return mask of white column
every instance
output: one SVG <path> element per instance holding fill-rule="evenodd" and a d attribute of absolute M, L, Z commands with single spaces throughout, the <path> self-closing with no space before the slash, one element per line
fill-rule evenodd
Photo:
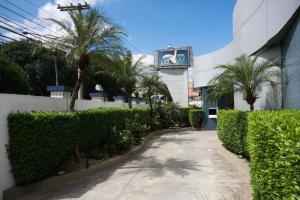
<path fill-rule="evenodd" d="M 175 68 L 169 69 L 165 68 L 167 69 L 160 69 L 159 73 L 159 77 L 160 75 L 162 81 L 166 84 L 173 99 L 173 101 L 184 107 L 188 107 L 188 68 Z"/>

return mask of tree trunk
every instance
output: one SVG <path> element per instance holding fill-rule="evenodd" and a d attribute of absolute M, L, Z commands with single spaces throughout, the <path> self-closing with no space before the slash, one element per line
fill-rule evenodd
<path fill-rule="evenodd" d="M 153 114 L 152 101 L 150 93 L 148 96 L 149 100 L 150 111 L 150 115 L 152 119 L 153 118 Z"/>
<path fill-rule="evenodd" d="M 70 103 L 69 107 L 69 111 L 72 112 L 74 112 L 75 102 L 78 95 L 78 92 L 80 88 L 81 84 L 83 81 L 84 75 L 84 71 L 80 70 L 79 69 L 79 74 L 78 78 L 76 82 L 76 84 L 73 90 L 73 92 Z"/>
<path fill-rule="evenodd" d="M 84 71 L 80 70 L 79 69 L 79 73 L 78 78 L 76 82 L 76 84 L 73 90 L 73 95 L 72 93 L 71 101 L 69 106 L 69 110 L 70 112 L 74 112 L 75 111 L 74 106 L 75 108 L 75 102 L 78 95 L 78 92 L 80 88 L 81 84 L 83 81 L 84 75 Z M 77 163 L 79 163 L 81 158 L 80 153 L 79 147 L 77 144 L 74 148 L 74 156 Z"/>
<path fill-rule="evenodd" d="M 132 108 L 132 100 L 131 93 L 128 97 L 128 105 L 131 110 Z"/>
<path fill-rule="evenodd" d="M 74 157 L 76 162 L 79 163 L 80 163 L 81 158 L 80 153 L 79 147 L 77 144 L 74 148 Z"/>
<path fill-rule="evenodd" d="M 253 111 L 254 109 L 254 105 L 252 104 L 250 104 L 250 111 Z"/>

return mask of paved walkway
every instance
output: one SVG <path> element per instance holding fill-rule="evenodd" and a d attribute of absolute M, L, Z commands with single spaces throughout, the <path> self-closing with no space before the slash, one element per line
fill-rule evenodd
<path fill-rule="evenodd" d="M 135 156 L 129 161 L 113 169 L 101 172 L 98 174 L 80 181 L 68 184 L 42 194 L 30 198 L 32 199 L 67 199 L 106 200 L 186 200 L 198 199 L 200 200 L 231 199 L 251 199 L 251 193 L 249 183 L 248 167 L 246 162 L 238 158 L 224 149 L 218 140 L 215 131 L 182 131 L 184 132 L 169 133 L 156 137 L 147 150 L 140 154 Z"/>

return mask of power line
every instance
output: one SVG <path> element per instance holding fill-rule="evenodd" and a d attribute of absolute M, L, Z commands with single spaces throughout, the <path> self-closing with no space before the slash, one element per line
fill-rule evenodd
<path fill-rule="evenodd" d="M 51 13 L 42 8 L 30 0 L 24 0 L 33 6 L 39 9 L 40 9 L 49 15 L 50 15 L 55 18 L 57 17 L 55 16 Z"/>
<path fill-rule="evenodd" d="M 39 26 L 43 28 L 48 28 L 34 21 L 29 18 L 25 17 L 27 16 L 22 15 L 11 9 L 7 7 L 2 5 L 1 3 L 0 6 L 0 7 L 7 10 L 12 13 L 18 16 L 26 19 Z"/>
<path fill-rule="evenodd" d="M 18 30 L 20 31 L 24 31 L 22 29 L 15 27 L 12 25 L 3 21 L 0 19 L 0 22 L 8 26 Z M 0 17 L 1 17 L 1 16 L 0 15 Z"/>
<path fill-rule="evenodd" d="M 0 43 L 5 44 L 6 42 L 6 41 L 0 38 Z"/>
<path fill-rule="evenodd" d="M 21 27 L 21 28 L 18 28 L 9 24 L 4 22 L 0 19 L 0 23 L 1 22 L 11 27 L 19 30 L 24 34 L 24 32 L 28 32 L 24 30 L 29 30 L 29 29 L 15 22 L 4 17 L 0 16 L 0 18 L 1 18 L 20 27 Z M 50 39 L 56 39 L 54 38 L 53 38 L 41 35 L 33 31 L 27 33 L 33 33 L 30 35 L 38 36 L 39 39 L 44 41 L 47 42 L 49 42 L 42 38 L 43 37 Z M 23 28 L 24 29 L 20 29 L 22 28 Z M 52 36 L 51 34 L 50 36 Z M 55 37 L 54 35 L 53 37 Z"/>
<path fill-rule="evenodd" d="M 35 40 L 25 35 L 19 33 L 13 30 L 8 28 L 1 25 L 0 24 L 0 28 L 4 29 L 15 34 L 19 35 L 33 41 Z"/>
<path fill-rule="evenodd" d="M 29 34 L 35 37 L 37 37 L 41 40 L 45 41 L 46 42 L 50 42 L 44 39 L 44 38 L 49 39 L 55 41 L 59 40 L 60 41 L 65 44 L 70 45 L 70 43 L 66 42 L 58 37 L 56 36 L 50 35 L 52 34 L 46 35 L 42 35 L 36 32 L 31 30 L 30 31 L 26 31 L 24 30 L 29 30 L 28 28 L 21 25 L 7 18 L 0 16 L 0 17 L 1 18 L 20 27 L 24 29 L 23 30 L 19 28 L 15 27 L 11 25 L 8 26 L 10 26 L 21 31 L 23 35 L 25 35 Z M 0 19 L 0 22 L 6 23 L 4 22 Z M 1 11 L 0 14 L 2 14 Z M 6 24 L 8 25 L 7 22 Z"/>
<path fill-rule="evenodd" d="M 27 11 L 13 3 L 7 0 L 3 0 L 12 6 L 20 10 L 34 18 L 38 19 L 39 21 L 43 23 L 40 18 L 36 18 L 36 16 L 35 16 L 31 13 Z M 51 26 L 49 23 L 45 22 L 48 26 Z"/>
<path fill-rule="evenodd" d="M 20 14 L 13 10 L 7 7 L 2 5 L 1 3 L 0 6 L 0 7 L 4 9 L 9 11 L 9 12 L 13 13 L 18 16 L 26 19 L 33 23 L 54 33 L 54 34 L 58 34 L 57 33 L 49 29 L 43 25 L 40 24 L 21 14 Z"/>
<path fill-rule="evenodd" d="M 10 40 L 18 42 L 18 40 L 12 38 L 4 35 L 0 34 L 0 37 L 7 38 L 5 39 L 10 39 Z"/>
<path fill-rule="evenodd" d="M 18 28 L 20 30 L 23 32 L 26 30 L 30 30 L 30 33 L 34 33 L 36 35 L 41 35 L 36 32 L 32 30 L 31 30 L 24 26 L 19 24 L 20 23 L 18 23 L 14 21 L 12 21 L 16 19 L 11 20 L 7 18 L 5 18 L 8 17 L 8 16 L 0 12 L 0 16 L 0 18 L 1 18 L 20 27 L 22 28 L 22 30 Z M 50 39 L 52 39 L 54 38 L 50 38 L 46 36 L 43 36 Z M 56 37 L 52 35 L 50 33 L 49 36 Z M 34 29 L 33 27 L 29 26 L 27 27 L 29 27 L 33 29 Z M 4 15 L 5 17 L 2 16 L 1 15 Z"/>
<path fill-rule="evenodd" d="M 5 22 L 1 20 L 0 21 L 1 22 L 6 25 L 10 27 L 18 30 L 22 32 L 22 34 L 26 35 L 24 33 L 24 30 L 21 29 L 13 26 L 12 25 Z M 44 42 L 48 42 L 41 37 L 37 37 L 40 39 L 38 40 L 43 40 Z M 37 34 L 36 36 L 42 36 L 38 34 Z"/>
<path fill-rule="evenodd" d="M 4 27 L 0 25 L 0 28 L 2 28 L 8 31 L 21 36 L 26 38 L 30 40 L 31 41 L 40 43 L 41 41 L 42 40 L 46 42 L 49 42 L 44 39 L 41 37 L 45 37 L 44 36 L 37 34 L 39 40 L 36 40 L 32 38 L 26 36 L 26 34 L 29 34 L 28 32 L 25 34 L 22 34 L 12 30 L 8 28 Z M 12 40 L 18 42 L 19 42 L 19 41 L 15 39 L 4 35 L 0 33 L 0 37 L 1 37 Z M 48 38 L 51 39 L 55 39 L 53 38 Z M 34 36 L 36 35 L 31 34 Z M 66 42 L 65 44 L 67 44 Z"/>
<path fill-rule="evenodd" d="M 19 23 L 16 22 L 17 20 L 11 17 L 10 17 L 7 15 L 1 12 L 0 13 L 0 18 L 4 19 L 5 20 L 18 26 L 24 29 L 24 30 L 28 30 L 28 28 L 24 26 L 19 24 Z M 32 29 L 34 28 L 28 25 L 28 27 L 32 28 Z"/>

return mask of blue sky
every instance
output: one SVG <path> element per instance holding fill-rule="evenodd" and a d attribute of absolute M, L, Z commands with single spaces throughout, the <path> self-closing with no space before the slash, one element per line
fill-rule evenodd
<path fill-rule="evenodd" d="M 232 16 L 235 0 L 150 0 L 121 0 L 104 5 L 105 12 L 115 18 L 120 23 L 126 27 L 132 43 L 143 52 L 150 54 L 157 48 L 162 48 L 169 44 L 176 46 L 193 46 L 195 56 L 212 51 L 222 47 L 232 40 Z"/>
<path fill-rule="evenodd" d="M 183 46 L 193 46 L 194 55 L 200 55 L 222 48 L 232 40 L 232 13 L 236 0 L 144 0 L 90 0 L 88 2 L 102 10 L 117 23 L 123 26 L 127 32 L 130 43 L 128 46 L 135 54 L 143 53 L 144 54 L 152 54 L 155 49 L 162 48 L 169 44 L 176 47 Z M 9 0 L 36 16 L 45 17 L 46 10 L 56 16 L 56 9 L 55 4 L 59 1 L 63 6 L 72 0 L 29 0 L 39 6 L 36 7 L 24 0 Z M 0 7 L 0 17 L 1 12 L 25 24 L 24 19 L 9 12 Z M 33 17 L 15 8 L 4 0 L 0 4 L 10 8 L 25 16 L 32 19 Z"/>

